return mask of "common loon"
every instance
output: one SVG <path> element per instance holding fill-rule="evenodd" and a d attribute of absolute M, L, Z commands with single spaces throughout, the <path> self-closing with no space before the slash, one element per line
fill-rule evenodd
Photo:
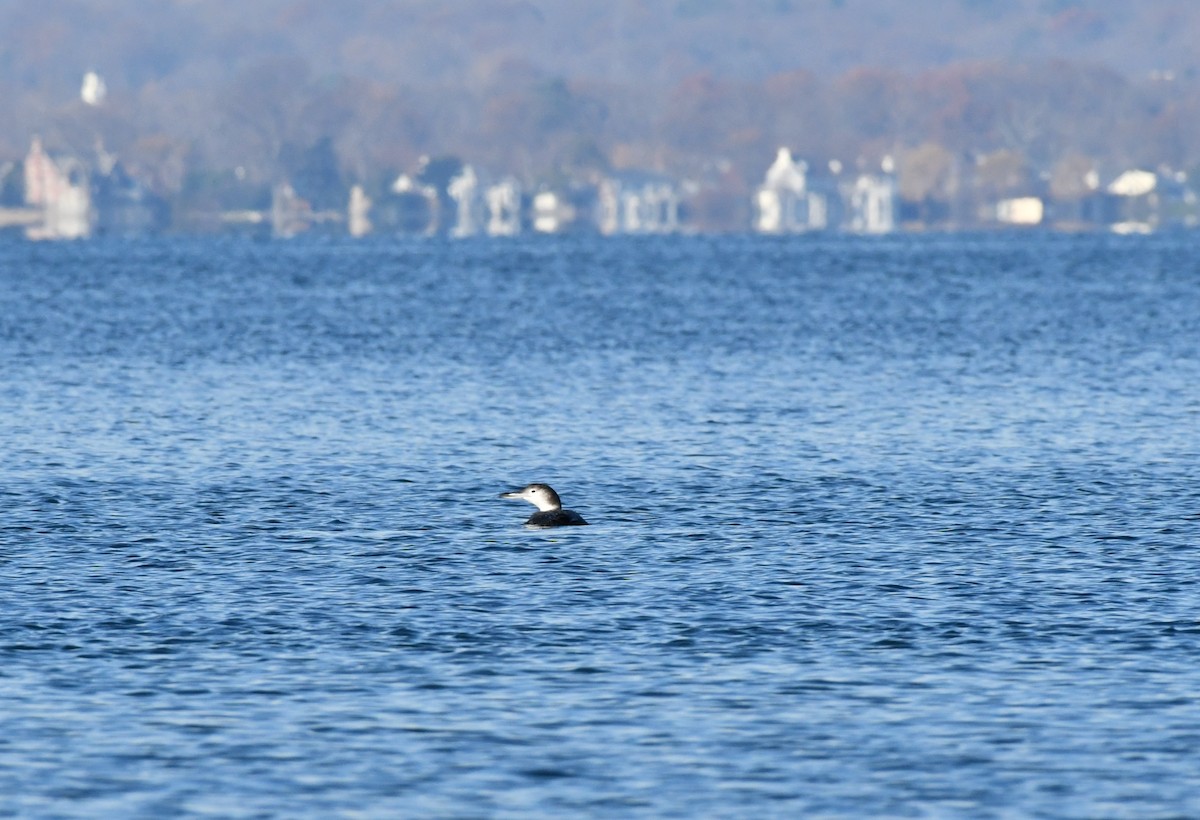
<path fill-rule="evenodd" d="M 500 498 L 522 499 L 534 505 L 539 509 L 524 523 L 528 525 L 544 527 L 575 525 L 584 525 L 588 523 L 575 511 L 563 509 L 559 496 L 550 486 L 540 483 L 530 484 L 519 490 L 500 494 Z"/>

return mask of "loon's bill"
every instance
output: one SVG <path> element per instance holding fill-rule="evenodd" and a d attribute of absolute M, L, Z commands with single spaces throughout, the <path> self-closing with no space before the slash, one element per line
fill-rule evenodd
<path fill-rule="evenodd" d="M 525 523 L 529 525 L 542 527 L 584 525 L 588 523 L 580 514 L 572 510 L 563 509 L 561 501 L 556 491 L 547 484 L 535 483 L 518 490 L 499 494 L 501 498 L 526 500 L 538 509 Z"/>

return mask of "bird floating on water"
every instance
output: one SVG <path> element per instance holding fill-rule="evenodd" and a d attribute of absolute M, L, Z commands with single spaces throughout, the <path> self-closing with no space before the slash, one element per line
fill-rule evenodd
<path fill-rule="evenodd" d="M 586 525 L 587 523 L 580 514 L 572 510 L 563 509 L 559 496 L 553 488 L 543 483 L 532 483 L 519 490 L 501 493 L 500 498 L 522 499 L 536 506 L 538 511 L 532 514 L 525 523 L 532 526 L 547 527 L 577 525 Z"/>

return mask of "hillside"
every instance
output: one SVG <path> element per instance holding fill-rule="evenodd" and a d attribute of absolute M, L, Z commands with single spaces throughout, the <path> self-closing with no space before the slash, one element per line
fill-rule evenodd
<path fill-rule="evenodd" d="M 128 90 L 150 82 L 204 83 L 217 81 L 266 56 L 303 56 L 317 72 L 416 85 L 486 84 L 497 67 L 516 60 L 545 73 L 574 80 L 671 84 L 696 73 L 751 80 L 800 69 L 831 78 L 861 66 L 916 72 L 960 62 L 1038 63 L 1053 59 L 1103 65 L 1129 77 L 1167 69 L 1186 76 L 1200 67 L 1200 5 L 1183 0 L 1150 0 L 1140 3 L 1100 0 L 714 0 L 559 2 L 555 0 L 344 0 L 334 3 L 306 0 L 49 0 L 0 4 L 0 72 L 18 87 L 47 91 L 57 83 L 75 81 L 84 63 L 104 73 L 115 87 Z"/>
<path fill-rule="evenodd" d="M 496 172 L 540 180 L 593 167 L 638 167 L 692 174 L 724 169 L 743 181 L 761 172 L 777 145 L 787 144 L 816 161 L 876 162 L 881 156 L 933 142 L 958 155 L 1011 151 L 1038 170 L 1082 155 L 1098 165 L 1165 163 L 1189 169 L 1200 164 L 1200 52 L 1200 5 L 1186 0 L 1010 0 L 693 0 L 574 2 L 551 0 L 342 0 L 336 4 L 318 0 L 21 0 L 0 5 L 0 100 L 0 162 L 21 157 L 35 133 L 55 150 L 90 151 L 98 138 L 168 195 L 237 169 L 240 179 L 265 182 L 329 154 L 342 178 L 373 181 L 410 166 L 423 154 L 460 154 Z M 80 79 L 88 69 L 102 74 L 110 92 L 103 107 L 79 102 Z"/>

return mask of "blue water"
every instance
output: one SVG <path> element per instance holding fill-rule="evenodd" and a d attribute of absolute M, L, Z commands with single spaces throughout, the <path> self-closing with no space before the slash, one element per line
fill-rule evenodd
<path fill-rule="evenodd" d="M 799 817 L 1200 817 L 1200 246 L 1196 238 L 1017 235 L 973 237 L 335 242 L 161 241 L 0 245 L 0 715 L 0 815 L 28 817 Z M 533 507 L 496 496 L 533 480 L 551 483 L 593 525 L 545 531 L 521 526 Z"/>

